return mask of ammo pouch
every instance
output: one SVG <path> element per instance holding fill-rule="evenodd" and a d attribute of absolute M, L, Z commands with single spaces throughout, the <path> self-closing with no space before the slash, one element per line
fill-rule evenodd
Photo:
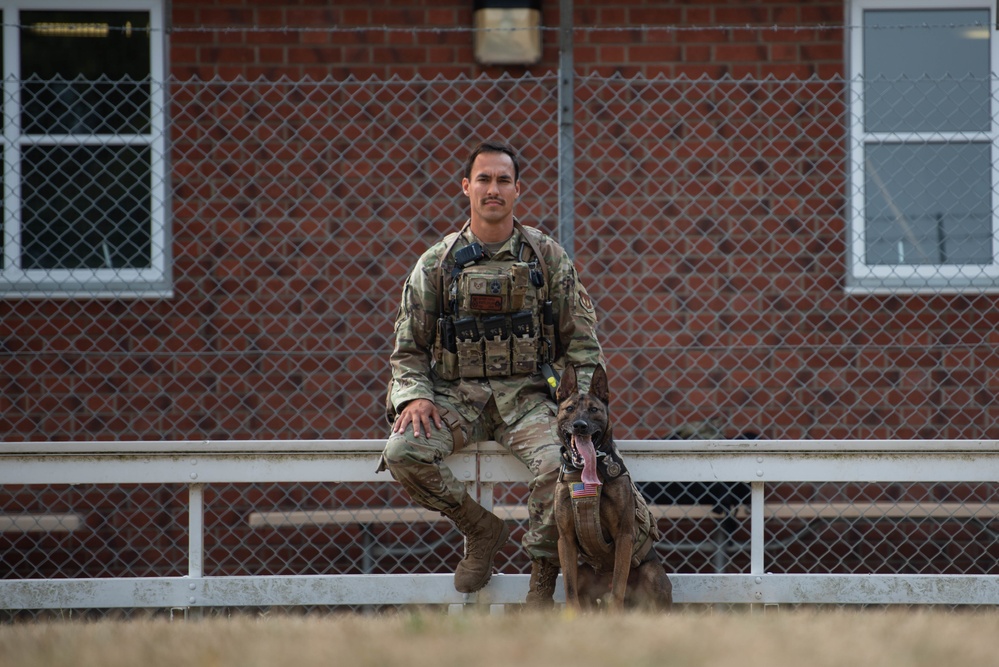
<path fill-rule="evenodd" d="M 538 341 L 537 337 L 529 336 L 515 337 L 512 340 L 511 365 L 511 374 L 533 374 L 537 372 L 538 368 Z"/>
<path fill-rule="evenodd" d="M 484 343 L 482 339 L 466 341 L 460 340 L 457 343 L 458 351 L 456 357 L 459 377 L 466 378 L 479 378 L 486 377 L 485 373 L 484 354 Z"/>
<path fill-rule="evenodd" d="M 457 341 L 457 362 L 459 376 L 463 378 L 505 377 L 512 375 L 537 373 L 538 365 L 539 342 L 534 315 L 531 311 L 522 311 L 511 315 L 497 315 L 479 318 L 470 316 L 456 322 L 456 329 L 461 332 Z"/>

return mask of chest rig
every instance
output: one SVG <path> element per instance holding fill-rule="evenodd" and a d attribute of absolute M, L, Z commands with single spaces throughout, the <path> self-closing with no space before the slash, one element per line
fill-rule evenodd
<path fill-rule="evenodd" d="M 442 379 L 507 377 L 537 373 L 540 366 L 550 366 L 554 349 L 554 319 L 549 298 L 549 279 L 548 270 L 536 243 L 515 219 L 514 225 L 521 239 L 515 258 L 499 260 L 488 257 L 480 244 L 474 243 L 455 250 L 457 243 L 463 240 L 468 223 L 445 249 L 437 265 L 438 295 L 439 310 L 434 348 L 435 370 Z"/>

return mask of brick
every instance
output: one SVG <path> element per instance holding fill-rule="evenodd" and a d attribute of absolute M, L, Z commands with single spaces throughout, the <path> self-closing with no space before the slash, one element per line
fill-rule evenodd
<path fill-rule="evenodd" d="M 681 47 L 661 44 L 655 45 L 634 45 L 627 47 L 627 62 L 634 65 L 643 62 L 675 62 L 680 60 L 682 52 Z"/>
<path fill-rule="evenodd" d="M 641 25 L 677 25 L 681 23 L 683 16 L 683 12 L 682 8 L 676 7 L 668 7 L 661 6 L 657 7 L 633 7 L 628 10 L 626 24 Z"/>
<path fill-rule="evenodd" d="M 766 60 L 766 47 L 758 44 L 749 44 L 743 45 L 727 44 L 714 46 L 714 59 L 719 62 L 726 62 L 733 63 L 733 67 L 738 66 L 748 68 L 757 67 L 759 62 Z"/>
<path fill-rule="evenodd" d="M 713 20 L 715 24 L 727 26 L 743 26 L 749 24 L 761 24 L 765 25 L 772 24 L 772 16 L 770 10 L 766 8 L 758 6 L 748 7 L 738 7 L 719 5 L 714 7 L 713 12 Z"/>

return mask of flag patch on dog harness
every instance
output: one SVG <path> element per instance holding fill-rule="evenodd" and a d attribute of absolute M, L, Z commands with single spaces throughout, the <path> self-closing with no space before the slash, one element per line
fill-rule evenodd
<path fill-rule="evenodd" d="M 594 497 L 599 495 L 599 484 L 589 484 L 580 482 L 580 483 L 571 483 L 571 497 L 575 498 Z"/>

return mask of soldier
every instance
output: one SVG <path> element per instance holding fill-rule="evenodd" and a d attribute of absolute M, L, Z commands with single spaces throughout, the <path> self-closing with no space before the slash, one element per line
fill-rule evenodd
<path fill-rule="evenodd" d="M 553 515 L 554 489 L 560 465 L 554 392 L 558 369 L 576 366 L 586 387 L 596 365 L 603 364 L 593 305 L 564 249 L 542 231 L 521 225 L 512 212 L 521 190 L 519 162 L 513 150 L 502 144 L 485 142 L 472 151 L 465 166 L 462 188 L 470 203 L 470 219 L 458 230 L 424 252 L 405 284 L 397 318 L 387 409 L 392 428 L 381 463 L 419 505 L 438 511 L 453 521 L 466 539 L 465 553 L 455 572 L 455 589 L 467 593 L 481 589 L 490 579 L 494 557 L 510 537 L 505 523 L 472 499 L 442 459 L 472 441 L 495 440 L 507 448 L 530 469 L 532 476 L 528 501 L 529 525 L 522 544 L 533 562 L 527 604 L 534 608 L 550 608 L 558 572 L 557 529 Z"/>

